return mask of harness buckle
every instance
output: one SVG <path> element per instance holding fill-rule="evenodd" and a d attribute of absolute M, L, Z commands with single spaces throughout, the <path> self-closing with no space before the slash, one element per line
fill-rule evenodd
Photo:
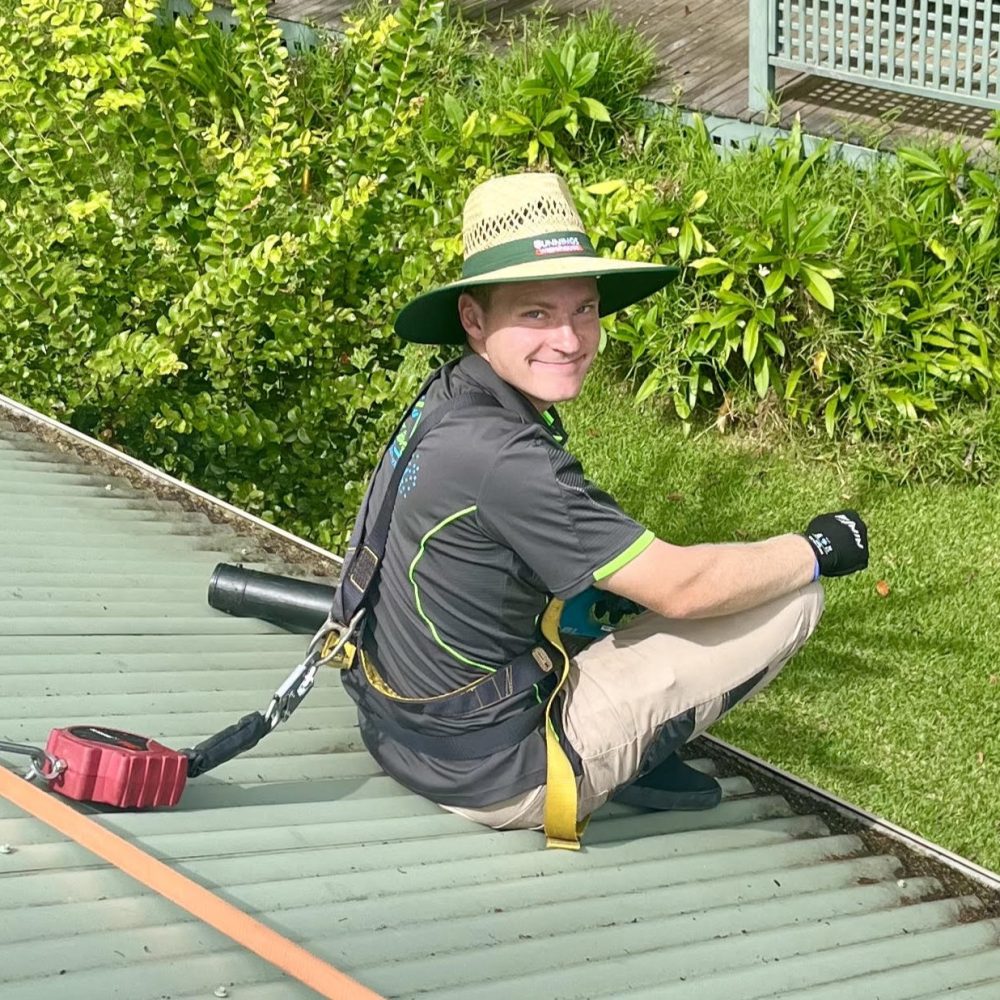
<path fill-rule="evenodd" d="M 534 660 L 540 669 L 548 673 L 553 670 L 554 664 L 551 658 L 545 649 L 540 646 L 535 646 L 531 651 L 531 655 Z"/>
<path fill-rule="evenodd" d="M 352 640 L 357 634 L 365 615 L 365 608 L 361 607 L 354 615 L 346 626 L 342 627 L 324 625 L 311 642 L 307 659 L 318 649 L 318 656 L 314 663 L 318 667 L 323 666 L 339 658 L 345 660 L 345 665 L 349 666 L 354 654 L 347 648 L 352 646 Z M 344 655 L 346 650 L 348 655 Z"/>

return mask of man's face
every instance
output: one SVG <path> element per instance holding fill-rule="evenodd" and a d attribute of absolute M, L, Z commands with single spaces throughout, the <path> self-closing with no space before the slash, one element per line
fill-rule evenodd
<path fill-rule="evenodd" d="M 573 399 L 579 394 L 586 374 L 596 354 L 600 338 L 597 285 L 595 278 L 568 278 L 492 285 L 489 306 L 484 308 L 466 293 L 459 298 L 459 313 L 473 349 L 483 357 L 500 377 L 523 393 L 541 411 L 553 403 Z"/>

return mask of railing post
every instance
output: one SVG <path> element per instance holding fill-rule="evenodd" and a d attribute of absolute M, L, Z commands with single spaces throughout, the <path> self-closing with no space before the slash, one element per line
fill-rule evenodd
<path fill-rule="evenodd" d="M 777 0 L 747 0 L 749 8 L 748 57 L 749 96 L 748 105 L 752 112 L 766 112 L 775 87 L 775 70 L 770 64 L 771 48 L 771 19 L 777 17 L 777 11 L 770 10 Z"/>

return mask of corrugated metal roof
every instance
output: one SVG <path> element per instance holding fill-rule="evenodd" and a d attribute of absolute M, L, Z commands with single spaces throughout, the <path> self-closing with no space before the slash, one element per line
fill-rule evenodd
<path fill-rule="evenodd" d="M 795 813 L 784 795 L 755 791 L 745 776 L 722 777 L 727 799 L 709 813 L 640 814 L 612 805 L 593 818 L 583 853 L 545 852 L 536 832 L 490 832 L 438 809 L 379 773 L 359 742 L 352 708 L 335 676 L 327 675 L 294 717 L 247 755 L 190 784 L 178 809 L 158 812 L 93 812 L 103 822 L 386 996 L 432 995 L 436 998 L 591 997 L 818 1000 L 1000 997 L 1000 921 L 986 918 L 976 895 L 946 892 L 934 876 L 904 873 L 896 856 L 872 854 L 857 833 L 832 833 L 820 816 Z M 303 651 L 304 639 L 258 622 L 221 616 L 205 604 L 206 583 L 217 560 L 261 560 L 254 541 L 39 441 L 0 418 L 0 736 L 41 744 L 52 726 L 99 721 L 186 746 L 263 704 Z M 209 997 L 222 984 L 234 1000 L 305 997 L 314 994 L 0 799 L 0 842 L 14 849 L 0 856 L 0 994 L 6 1000 L 64 997 L 151 1000 Z M 302 569 L 264 557 L 262 567 L 303 576 Z"/>

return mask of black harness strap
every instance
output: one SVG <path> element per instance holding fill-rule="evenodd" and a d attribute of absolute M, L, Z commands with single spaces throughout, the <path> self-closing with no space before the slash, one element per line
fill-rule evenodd
<path fill-rule="evenodd" d="M 369 721 L 379 732 L 394 739 L 408 749 L 441 759 L 452 760 L 470 760 L 481 758 L 517 745 L 538 729 L 544 720 L 545 704 L 543 703 L 488 727 L 461 733 L 442 735 L 425 734 L 400 725 L 387 716 L 369 717 Z"/>
<path fill-rule="evenodd" d="M 528 651 L 508 665 L 510 687 L 504 698 L 527 702 L 521 710 L 516 710 L 506 718 L 486 725 L 472 723 L 478 703 L 473 692 L 465 698 L 463 688 L 451 693 L 455 699 L 432 698 L 420 707 L 412 703 L 421 699 L 397 699 L 369 680 L 359 703 L 367 726 L 415 752 L 446 760 L 470 760 L 484 757 L 520 744 L 544 724 L 549 696 L 558 679 L 550 667 L 541 666 Z M 360 530 L 355 539 L 355 547 L 342 569 L 339 597 L 344 624 L 351 621 L 367 605 L 380 572 L 400 484 L 411 459 L 424 437 L 452 412 L 476 407 L 494 409 L 502 404 L 488 392 L 466 392 L 421 413 L 393 469 L 374 522 L 368 527 L 371 487 L 359 515 Z M 416 717 L 426 712 L 425 723 L 441 724 L 444 718 L 464 719 L 474 727 L 462 732 L 421 731 L 405 724 L 408 711 Z M 431 380 L 427 381 L 397 427 L 382 461 L 384 461 Z M 371 662 L 365 641 L 365 626 L 356 640 L 363 663 Z"/>
<path fill-rule="evenodd" d="M 494 397 L 486 393 L 470 392 L 458 396 L 446 403 L 422 412 L 394 468 L 383 500 L 371 530 L 365 530 L 349 563 L 344 566 L 341 581 L 344 621 L 350 621 L 365 602 L 380 571 L 400 483 L 411 458 L 424 437 L 453 411 L 477 407 L 496 407 L 500 405 Z M 405 422 L 405 417 L 398 427 L 393 441 Z M 360 516 L 367 518 L 368 503 Z"/>

